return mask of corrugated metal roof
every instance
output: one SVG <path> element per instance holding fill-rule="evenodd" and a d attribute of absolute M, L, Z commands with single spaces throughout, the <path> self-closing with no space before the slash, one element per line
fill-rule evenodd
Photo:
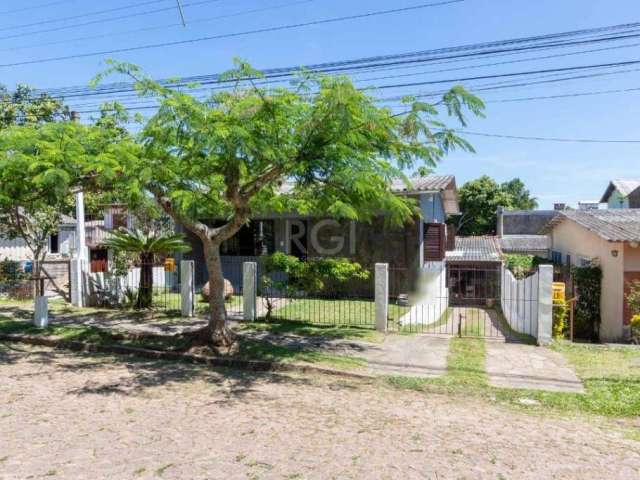
<path fill-rule="evenodd" d="M 511 253 L 537 251 L 542 251 L 550 249 L 550 240 L 548 236 L 544 235 L 505 235 L 499 239 L 501 250 L 506 253 Z"/>
<path fill-rule="evenodd" d="M 456 237 L 455 242 L 455 250 L 446 252 L 446 260 L 450 262 L 501 262 L 501 251 L 496 237 L 488 236 L 472 236 L 470 237 Z"/>
<path fill-rule="evenodd" d="M 553 220 L 546 225 L 540 233 L 544 234 L 551 232 L 556 225 L 568 219 L 580 225 L 588 230 L 609 241 L 621 242 L 628 241 L 640 242 L 640 209 L 609 209 L 607 210 L 591 210 L 583 211 L 571 210 L 563 211 Z"/>
<path fill-rule="evenodd" d="M 442 191 L 452 186 L 455 186 L 455 177 L 451 175 L 429 175 L 429 176 L 409 178 L 410 185 L 408 185 L 401 179 L 394 180 L 391 186 L 392 191 L 400 193 L 405 193 L 428 191 Z"/>

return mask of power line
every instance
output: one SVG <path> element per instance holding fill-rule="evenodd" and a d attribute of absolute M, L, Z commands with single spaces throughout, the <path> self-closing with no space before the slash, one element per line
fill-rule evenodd
<path fill-rule="evenodd" d="M 54 1 L 42 4 L 19 8 L 17 9 L 4 11 L 0 11 L 0 15 L 8 15 L 43 8 L 45 8 L 65 3 L 68 3 L 74 0 L 57 0 L 59 1 Z"/>
<path fill-rule="evenodd" d="M 166 42 L 130 47 L 79 54 L 9 63 L 5 64 L 0 64 L 2 68 L 12 67 L 24 65 L 55 62 L 79 58 L 83 58 L 151 49 L 190 44 L 227 38 L 232 38 L 257 34 L 280 31 L 347 21 L 419 10 L 431 7 L 442 6 L 462 2 L 465 0 L 447 0 L 438 2 L 423 4 L 414 6 L 378 11 L 374 11 L 361 14 L 337 17 L 294 24 L 283 25 L 232 33 L 209 36 L 171 42 Z M 220 0 L 209 0 L 198 3 L 207 3 Z"/>
<path fill-rule="evenodd" d="M 4 48 L 0 48 L 0 51 L 14 51 L 32 48 L 51 46 L 73 43 L 89 40 L 112 37 L 157 30 L 163 30 L 169 28 L 182 26 L 182 22 L 175 22 L 166 24 L 115 32 L 111 32 L 97 35 L 90 35 L 55 41 L 50 41 L 26 45 Z M 301 0 L 293 2 L 281 4 L 272 6 L 245 10 L 232 13 L 205 18 L 199 18 L 189 21 L 189 25 L 211 22 L 222 19 L 280 9 L 313 2 L 317 0 Z"/>
<path fill-rule="evenodd" d="M 118 7 L 90 12 L 65 17 L 61 17 L 29 23 L 16 25 L 0 28 L 0 31 L 4 31 L 25 28 L 42 25 L 61 22 L 103 14 L 131 9 L 152 4 L 165 3 L 169 0 L 148 0 L 144 2 L 139 2 Z"/>
<path fill-rule="evenodd" d="M 453 52 L 464 50 L 470 50 L 472 46 L 478 48 L 489 44 L 474 44 L 440 49 L 364 58 L 297 67 L 291 67 L 263 70 L 264 78 L 283 78 L 296 74 L 302 70 L 321 73 L 347 72 L 353 74 L 366 70 L 371 71 L 382 69 L 412 68 L 418 65 L 411 64 L 434 63 L 449 63 L 453 61 L 462 61 L 455 56 L 441 57 L 422 56 L 444 51 Z M 498 56 L 516 54 L 528 49 L 553 48 L 565 47 L 566 43 L 537 45 L 507 49 L 477 52 L 473 54 L 465 54 L 465 56 L 480 55 L 484 57 L 493 56 L 498 52 Z M 131 90 L 131 86 L 124 83 L 103 85 L 97 89 L 91 90 L 90 95 L 96 95 Z M 204 83 L 226 83 L 219 81 L 219 74 L 208 74 L 181 79 L 180 84 L 195 82 Z M 84 86 L 49 89 L 49 94 L 72 95 L 77 92 L 84 96 L 81 92 L 88 92 L 88 88 Z M 507 40 L 489 43 L 493 45 L 498 44 L 520 43 L 522 39 Z M 260 84 L 274 83 L 260 80 Z M 379 63 L 371 63 L 379 60 Z"/>
<path fill-rule="evenodd" d="M 640 140 L 621 140 L 582 138 L 565 138 L 551 137 L 529 136 L 524 136 L 500 134 L 453 129 L 458 133 L 465 135 L 469 135 L 486 137 L 507 139 L 514 140 L 537 141 L 548 142 L 579 143 L 591 143 L 614 144 L 640 144 Z"/>
<path fill-rule="evenodd" d="M 174 11 L 176 6 L 172 6 L 138 12 L 134 12 L 123 15 L 93 20 L 81 23 L 67 25 L 41 30 L 29 32 L 23 32 L 0 37 L 0 40 L 4 40 L 29 36 L 38 34 L 54 32 L 87 26 L 128 19 L 135 17 L 144 16 L 167 11 Z M 211 3 L 215 3 L 224 0 L 202 0 L 183 4 L 183 7 L 192 6 L 197 6 Z"/>

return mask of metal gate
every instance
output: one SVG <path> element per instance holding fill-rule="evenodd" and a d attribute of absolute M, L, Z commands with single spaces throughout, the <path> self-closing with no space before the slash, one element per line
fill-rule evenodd
<path fill-rule="evenodd" d="M 504 270 L 501 264 L 475 265 L 452 265 L 434 264 L 425 268 L 412 293 L 403 292 L 403 284 L 390 275 L 389 328 L 394 331 L 424 334 L 479 337 L 513 340 L 523 339 L 523 335 L 534 335 L 535 325 L 532 320 L 537 317 L 537 298 L 534 294 L 537 290 L 537 276 L 522 280 L 515 279 L 510 272 Z"/>

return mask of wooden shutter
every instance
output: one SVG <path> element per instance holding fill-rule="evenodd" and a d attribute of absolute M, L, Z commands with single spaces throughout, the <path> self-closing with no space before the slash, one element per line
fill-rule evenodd
<path fill-rule="evenodd" d="M 424 234 L 424 261 L 442 261 L 445 256 L 445 224 L 430 223 L 425 225 Z"/>

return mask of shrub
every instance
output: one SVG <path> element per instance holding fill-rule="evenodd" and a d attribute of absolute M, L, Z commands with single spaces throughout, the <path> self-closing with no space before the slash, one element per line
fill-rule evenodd
<path fill-rule="evenodd" d="M 637 344 L 640 344 L 640 314 L 633 316 L 631 320 L 631 333 L 632 341 Z"/>
<path fill-rule="evenodd" d="M 521 279 L 526 277 L 535 272 L 537 266 L 543 264 L 550 263 L 550 261 L 544 258 L 532 255 L 512 254 L 506 254 L 504 258 L 506 268 L 510 270 L 516 278 Z"/>
<path fill-rule="evenodd" d="M 553 306 L 553 334 L 554 338 L 562 338 L 565 334 L 567 327 L 567 318 L 568 310 L 565 302 L 561 301 L 554 301 Z"/>
<path fill-rule="evenodd" d="M 325 292 L 330 289 L 335 289 L 336 292 L 350 280 L 367 280 L 370 274 L 359 263 L 343 258 L 316 258 L 303 261 L 296 257 L 279 252 L 269 255 L 261 258 L 262 272 L 260 282 L 260 295 L 265 299 L 267 310 L 266 318 L 270 318 L 274 305 L 274 298 L 298 294 L 315 295 Z"/>
<path fill-rule="evenodd" d="M 599 337 L 599 331 L 601 320 L 600 310 L 601 298 L 602 269 L 596 265 L 582 267 L 573 267 L 572 274 L 574 284 L 578 297 L 576 303 L 574 319 L 574 333 L 576 337 L 590 340 L 597 341 Z"/>

